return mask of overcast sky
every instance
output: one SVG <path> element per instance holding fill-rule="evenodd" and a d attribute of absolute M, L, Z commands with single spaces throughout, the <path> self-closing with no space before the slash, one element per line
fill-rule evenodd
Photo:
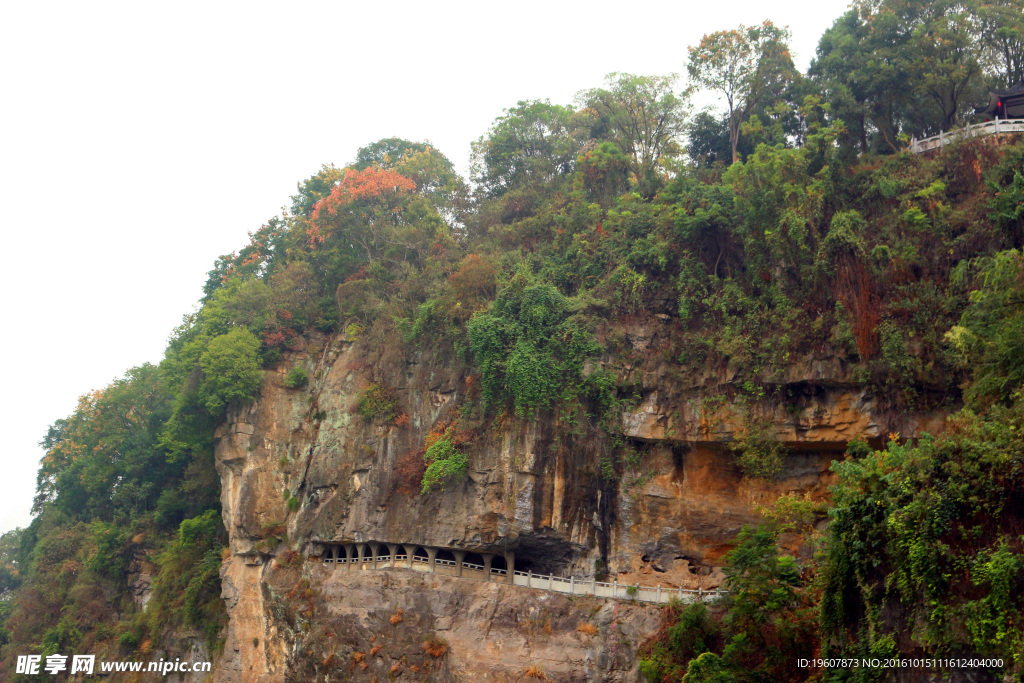
<path fill-rule="evenodd" d="M 4 473 L 0 480 L 0 532 L 27 524 L 41 450 L 37 445 L 51 422 L 72 412 L 79 394 L 104 386 L 131 366 L 160 360 L 168 334 L 193 307 L 216 257 L 243 247 L 249 233 L 281 210 L 300 182 L 326 163 L 345 164 L 363 144 L 388 136 L 431 141 L 465 173 L 471 144 L 504 109 L 522 99 L 543 98 L 568 105 L 577 91 L 599 85 L 612 70 L 655 76 L 685 71 L 685 51 L 706 33 L 770 19 L 791 29 L 797 65 L 805 71 L 821 33 L 846 9 L 847 0 L 825 0 L 809 5 L 789 2 L 581 2 L 199 3 L 15 2 L 0 3 L 0 200 L 3 212 L 3 263 L 0 273 L 4 306 L 0 353 L 4 377 L 0 403 Z"/>

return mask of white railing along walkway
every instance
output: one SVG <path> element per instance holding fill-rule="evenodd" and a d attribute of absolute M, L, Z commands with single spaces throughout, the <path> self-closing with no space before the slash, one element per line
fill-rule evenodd
<path fill-rule="evenodd" d="M 632 600 L 663 604 L 675 599 L 685 603 L 702 602 L 716 600 L 728 592 L 716 588 L 712 590 L 655 587 L 604 582 L 583 579 L 556 577 L 552 575 L 535 574 L 531 571 L 514 571 L 512 585 L 573 595 Z M 411 563 L 407 555 L 396 554 L 394 568 L 388 555 L 377 558 L 375 567 L 373 558 L 363 558 L 360 569 L 407 569 L 423 572 L 430 572 L 429 559 L 422 556 L 414 556 Z M 493 581 L 495 577 L 499 577 L 500 582 L 507 583 L 507 569 L 491 568 L 490 575 L 485 574 L 485 566 L 463 562 L 461 577 L 484 581 Z M 449 576 L 457 576 L 457 562 L 450 560 L 434 559 L 434 573 Z M 337 564 L 361 565 L 358 559 L 338 558 Z M 335 563 L 328 556 L 323 563 L 329 565 Z"/>
<path fill-rule="evenodd" d="M 957 140 L 978 137 L 993 134 L 1024 132 L 1024 119 L 998 119 L 985 123 L 969 125 L 965 127 L 920 140 L 912 139 L 910 149 L 911 153 L 917 154 L 940 148 Z"/>

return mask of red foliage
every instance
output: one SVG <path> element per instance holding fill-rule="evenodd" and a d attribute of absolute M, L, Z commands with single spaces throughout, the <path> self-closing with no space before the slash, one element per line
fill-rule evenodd
<path fill-rule="evenodd" d="M 307 230 L 311 244 L 325 241 L 325 237 L 320 231 L 321 218 L 328 216 L 336 216 L 340 210 L 362 200 L 372 200 L 403 195 L 415 190 L 415 183 L 399 173 L 377 167 L 370 167 L 360 171 L 349 168 L 340 182 L 334 186 L 330 194 L 317 202 L 311 214 L 311 227 Z"/>
<path fill-rule="evenodd" d="M 458 300 L 472 304 L 492 299 L 496 293 L 497 283 L 494 267 L 474 253 L 463 259 L 458 270 L 448 277 L 454 289 Z"/>
<path fill-rule="evenodd" d="M 269 348 L 274 348 L 282 345 L 286 341 L 285 336 L 282 332 L 278 331 L 274 332 L 264 332 L 263 337 L 264 344 Z"/>
<path fill-rule="evenodd" d="M 396 480 L 395 488 L 398 493 L 408 496 L 415 496 L 420 492 L 422 479 L 426 470 L 426 464 L 423 459 L 424 450 L 410 450 L 397 459 L 394 472 Z M 397 623 L 392 616 L 392 624 Z"/>
<path fill-rule="evenodd" d="M 850 255 L 841 259 L 837 265 L 837 295 L 845 307 L 851 312 L 854 319 L 853 329 L 858 353 L 862 359 L 868 359 L 874 356 L 879 350 L 878 326 L 881 320 L 878 297 L 872 282 L 862 262 Z"/>
<path fill-rule="evenodd" d="M 356 272 L 346 278 L 344 282 L 349 282 L 366 279 L 370 276 L 369 275 L 366 266 L 361 266 Z"/>

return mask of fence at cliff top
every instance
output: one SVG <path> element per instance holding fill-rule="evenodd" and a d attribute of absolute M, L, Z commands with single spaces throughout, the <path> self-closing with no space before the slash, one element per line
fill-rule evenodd
<path fill-rule="evenodd" d="M 697 589 L 669 588 L 622 584 L 615 581 L 610 583 L 583 579 L 557 577 L 516 570 L 513 574 L 512 585 L 573 595 L 624 599 L 663 604 L 675 599 L 685 603 L 715 601 L 728 592 L 716 588 L 711 590 Z M 404 569 L 489 582 L 509 583 L 507 569 L 491 568 L 488 573 L 483 565 L 463 562 L 461 566 L 455 561 L 436 558 L 431 562 L 427 557 L 413 556 L 411 563 L 408 555 L 396 554 L 392 558 L 376 559 L 369 557 L 348 559 L 325 557 L 323 564 L 350 565 L 361 570 L 384 569 Z"/>
<path fill-rule="evenodd" d="M 940 148 L 959 139 L 979 137 L 993 134 L 1014 133 L 1024 132 L 1024 119 L 996 119 L 996 120 L 984 123 L 971 125 L 958 129 L 920 140 L 913 137 L 910 148 L 911 153 L 917 154 Z"/>

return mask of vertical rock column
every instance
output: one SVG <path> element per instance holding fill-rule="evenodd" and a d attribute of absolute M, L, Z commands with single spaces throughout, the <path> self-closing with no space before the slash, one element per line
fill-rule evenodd
<path fill-rule="evenodd" d="M 515 553 L 514 551 L 506 551 L 505 556 L 507 571 L 507 583 L 514 584 Z"/>
<path fill-rule="evenodd" d="M 369 545 L 372 555 L 371 554 L 372 559 L 371 568 L 376 570 L 378 565 L 378 560 L 381 544 L 372 541 Z"/>
<path fill-rule="evenodd" d="M 356 546 L 358 557 L 357 565 L 357 569 L 362 570 L 365 554 L 367 548 L 365 543 L 357 543 Z"/>
<path fill-rule="evenodd" d="M 484 560 L 484 566 L 485 578 L 484 580 L 489 582 L 491 579 L 490 577 L 491 567 L 494 555 L 489 553 L 483 553 L 482 556 Z"/>
<path fill-rule="evenodd" d="M 352 571 L 353 561 L 355 555 L 355 546 L 352 544 L 346 544 L 344 547 L 346 558 L 346 570 Z"/>
<path fill-rule="evenodd" d="M 454 550 L 452 551 L 455 556 L 457 561 L 456 570 L 456 576 L 462 577 L 463 573 L 463 561 L 467 553 L 466 551 Z"/>
<path fill-rule="evenodd" d="M 413 569 L 413 562 L 414 554 L 416 546 L 408 545 L 403 545 L 402 547 L 407 557 L 408 567 L 410 570 Z"/>
<path fill-rule="evenodd" d="M 387 546 L 389 550 L 390 554 L 390 567 L 393 568 L 396 566 L 396 555 L 399 544 L 392 544 L 388 543 Z"/>
<path fill-rule="evenodd" d="M 428 557 L 429 571 L 434 574 L 436 570 L 435 565 L 435 560 L 439 550 L 438 548 L 429 547 L 425 547 Z"/>

